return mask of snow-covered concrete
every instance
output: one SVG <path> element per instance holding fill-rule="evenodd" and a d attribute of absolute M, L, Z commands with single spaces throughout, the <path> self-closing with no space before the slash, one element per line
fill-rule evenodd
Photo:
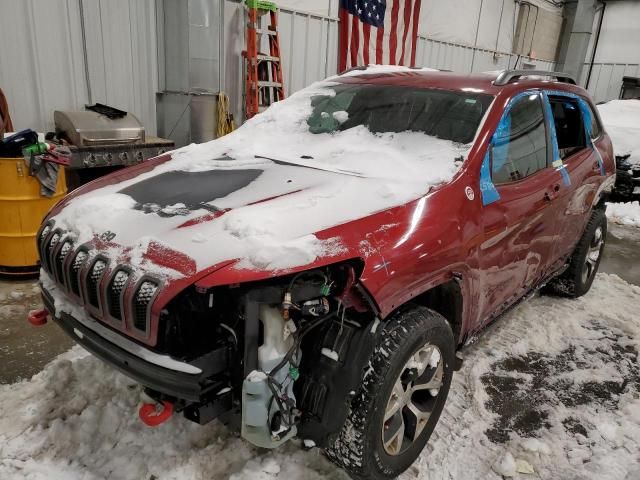
<path fill-rule="evenodd" d="M 619 203 L 607 203 L 607 208 L 606 213 L 608 218 L 612 221 L 619 224 L 640 227 L 640 202 L 636 201 L 631 202 Z"/>
<path fill-rule="evenodd" d="M 480 479 L 497 480 L 511 474 L 518 478 L 623 480 L 640 478 L 640 372 L 638 364 L 640 329 L 636 310 L 640 304 L 640 287 L 629 285 L 615 275 L 599 275 L 588 295 L 575 301 L 540 296 L 521 305 L 465 350 L 466 359 L 462 370 L 455 375 L 447 407 L 425 452 L 402 478 L 409 479 Z M 254 448 L 216 422 L 202 427 L 178 417 L 155 429 L 144 426 L 136 417 L 141 398 L 141 388 L 77 347 L 58 358 L 30 380 L 0 387 L 0 479 L 66 480 L 121 479 L 292 479 L 347 479 L 315 449 L 306 452 L 295 442 L 273 452 Z M 533 470 L 534 474 L 518 473 Z"/>

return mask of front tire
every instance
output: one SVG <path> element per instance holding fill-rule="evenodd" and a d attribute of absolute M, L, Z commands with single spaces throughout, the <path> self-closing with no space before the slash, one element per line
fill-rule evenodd
<path fill-rule="evenodd" d="M 380 480 L 394 478 L 407 469 L 421 453 L 436 425 L 445 403 L 451 383 L 455 361 L 455 345 L 452 331 L 446 319 L 439 314 L 424 307 L 415 306 L 395 314 L 385 327 L 375 348 L 358 390 L 355 394 L 347 420 L 335 443 L 326 452 L 329 458 L 355 478 L 363 478 Z"/>
<path fill-rule="evenodd" d="M 569 267 L 563 274 L 551 281 L 545 289 L 546 293 L 551 293 L 572 298 L 580 297 L 588 292 L 595 278 L 602 256 L 605 245 L 607 233 L 607 220 L 604 208 L 597 208 L 593 212 L 583 234 L 570 259 Z"/>

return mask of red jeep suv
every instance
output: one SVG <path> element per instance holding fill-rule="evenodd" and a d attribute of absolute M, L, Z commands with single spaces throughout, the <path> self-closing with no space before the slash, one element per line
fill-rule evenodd
<path fill-rule="evenodd" d="M 49 213 L 37 236 L 42 266 L 41 283 L 46 310 L 30 314 L 31 323 L 45 322 L 48 315 L 82 346 L 144 386 L 147 400 L 139 415 L 149 425 L 161 424 L 175 411 L 200 424 L 220 417 L 255 445 L 272 449 L 295 436 L 323 449 L 328 457 L 355 477 L 383 479 L 398 476 L 417 458 L 435 428 L 461 357 L 456 351 L 488 324 L 539 288 L 572 298 L 585 294 L 594 280 L 607 232 L 604 197 L 613 187 L 615 166 L 611 142 L 586 91 L 563 73 L 509 70 L 469 76 L 423 69 L 371 67 L 348 72 L 314 84 L 278 103 L 227 136 L 205 144 L 192 145 L 103 178 L 75 190 Z"/>

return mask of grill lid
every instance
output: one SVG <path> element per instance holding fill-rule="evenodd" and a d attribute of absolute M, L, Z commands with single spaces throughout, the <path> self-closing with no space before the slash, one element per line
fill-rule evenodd
<path fill-rule="evenodd" d="M 57 134 L 65 137 L 75 146 L 126 144 L 145 143 L 145 128 L 133 114 L 129 113 L 119 118 L 111 118 L 93 111 L 54 111 L 54 121 Z"/>

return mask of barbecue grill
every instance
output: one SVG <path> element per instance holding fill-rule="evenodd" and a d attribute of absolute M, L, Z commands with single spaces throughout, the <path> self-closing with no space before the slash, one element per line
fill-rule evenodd
<path fill-rule="evenodd" d="M 146 136 L 144 127 L 141 123 L 133 114 L 107 107 L 97 111 L 54 111 L 54 120 L 57 138 L 68 141 L 72 155 L 70 169 L 116 166 L 127 166 L 139 163 L 172 149 L 174 145 L 173 141 L 156 137 Z"/>

